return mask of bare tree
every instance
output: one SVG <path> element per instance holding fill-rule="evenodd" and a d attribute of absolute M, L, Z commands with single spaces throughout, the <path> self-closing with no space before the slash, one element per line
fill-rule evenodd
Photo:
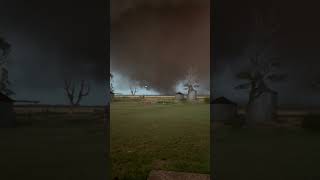
<path fill-rule="evenodd" d="M 130 90 L 132 96 L 136 96 L 135 95 L 138 91 L 139 86 L 140 88 L 140 83 L 137 81 L 132 80 L 134 81 L 130 82 L 129 86 Z"/>
<path fill-rule="evenodd" d="M 192 67 L 190 67 L 187 72 L 185 79 L 184 85 L 184 89 L 187 90 L 188 95 L 191 93 L 189 92 L 196 91 L 197 88 L 199 88 L 198 77 L 197 77 L 195 69 Z"/>
<path fill-rule="evenodd" d="M 112 81 L 114 76 L 112 75 L 114 74 L 110 73 L 110 94 L 114 94 L 114 89 Z"/>
<path fill-rule="evenodd" d="M 14 94 L 14 93 L 9 87 L 11 83 L 10 83 L 8 75 L 8 70 L 6 66 L 7 61 L 7 57 L 10 53 L 11 49 L 11 45 L 4 39 L 0 37 L 0 92 L 4 94 L 9 96 Z"/>
<path fill-rule="evenodd" d="M 88 83 L 87 83 L 83 80 L 81 80 L 80 87 L 78 91 L 78 93 L 76 93 L 77 89 L 76 87 L 76 83 L 73 81 L 69 80 L 65 80 L 64 83 L 65 83 L 65 87 L 64 88 L 67 96 L 69 100 L 71 106 L 79 106 L 81 101 L 83 97 L 88 96 L 90 91 L 90 87 Z"/>
<path fill-rule="evenodd" d="M 278 82 L 282 81 L 286 78 L 286 74 L 282 74 L 277 72 L 276 69 L 277 68 L 279 64 L 275 62 L 255 60 L 251 59 L 253 60 L 250 60 L 251 64 L 251 68 L 249 70 L 240 72 L 236 76 L 238 79 L 247 81 L 235 87 L 235 89 L 240 90 L 245 89 L 249 89 L 249 98 L 248 105 L 250 104 L 262 94 L 265 92 L 272 91 L 270 87 L 269 89 L 268 83 L 273 82 Z"/>
<path fill-rule="evenodd" d="M 4 64 L 7 61 L 5 61 L 7 57 L 10 53 L 11 49 L 11 46 L 4 38 L 0 37 L 0 65 Z"/>
<path fill-rule="evenodd" d="M 252 49 L 250 50 L 252 53 L 248 58 L 250 62 L 250 67 L 245 70 L 235 74 L 238 79 L 246 81 L 246 82 L 236 86 L 235 89 L 240 90 L 245 89 L 249 90 L 249 99 L 247 105 L 247 116 L 249 111 L 250 105 L 263 93 L 272 91 L 268 84 L 272 82 L 278 82 L 282 81 L 286 78 L 286 74 L 280 73 L 276 71 L 280 64 L 275 60 L 278 58 L 268 55 L 268 51 L 272 45 L 278 25 L 268 22 L 261 16 L 257 13 L 255 13 L 255 30 L 253 38 L 253 44 L 251 45 Z"/>

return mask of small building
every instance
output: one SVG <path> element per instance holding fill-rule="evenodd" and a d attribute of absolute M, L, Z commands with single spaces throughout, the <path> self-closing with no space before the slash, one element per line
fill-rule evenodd
<path fill-rule="evenodd" d="M 180 92 L 177 92 L 175 96 L 175 99 L 178 101 L 184 100 L 184 94 Z"/>
<path fill-rule="evenodd" d="M 214 99 L 211 103 L 211 112 L 213 113 L 212 120 L 215 121 L 230 121 L 235 119 L 237 115 L 237 104 L 224 97 L 220 97 L 216 99 Z"/>
<path fill-rule="evenodd" d="M 248 112 L 248 122 L 251 123 L 261 123 L 270 122 L 275 119 L 276 115 L 277 107 L 277 92 L 275 92 L 271 90 L 270 90 L 261 94 L 250 106 Z"/>
<path fill-rule="evenodd" d="M 1 93 L 0 94 L 0 128 L 16 127 L 16 121 L 15 114 L 13 106 L 14 100 L 13 100 L 7 96 Z"/>
<path fill-rule="evenodd" d="M 197 91 L 195 90 L 190 90 L 188 93 L 187 97 L 188 101 L 196 101 L 197 99 Z"/>

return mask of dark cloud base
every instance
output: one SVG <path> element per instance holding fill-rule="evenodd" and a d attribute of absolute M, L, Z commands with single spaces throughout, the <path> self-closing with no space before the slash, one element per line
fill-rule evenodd
<path fill-rule="evenodd" d="M 185 1 L 184 3 L 181 1 L 174 2 L 164 1 L 157 3 L 158 1 L 152 1 L 152 3 L 145 1 L 135 2 L 138 4 L 131 4 L 132 8 L 127 8 L 126 12 L 121 11 L 121 17 L 112 23 L 111 30 L 111 67 L 113 71 L 116 71 L 131 79 L 148 82 L 153 89 L 163 94 L 172 94 L 178 81 L 183 80 L 189 67 L 193 66 L 197 69 L 199 78 L 202 83 L 201 87 L 209 89 L 210 41 L 210 0 L 204 1 Z M 123 7 L 127 3 L 123 0 Z"/>
<path fill-rule="evenodd" d="M 253 31 L 253 9 L 257 9 L 263 15 L 273 11 L 274 21 L 279 25 L 272 48 L 278 58 L 278 60 L 282 65 L 282 71 L 288 73 L 288 81 L 274 86 L 275 89 L 279 91 L 280 95 L 280 103 L 283 104 L 301 106 L 320 106 L 320 102 L 317 99 L 320 95 L 311 88 L 311 82 L 319 77 L 320 57 L 318 52 L 320 48 L 319 44 L 320 36 L 319 32 L 320 28 L 319 23 L 315 23 L 320 15 L 317 9 L 319 2 L 314 1 L 310 2 L 288 1 L 289 0 L 275 1 L 276 0 L 268 1 L 264 0 L 260 1 L 247 0 L 243 1 L 226 0 L 224 1 L 214 1 L 213 19 L 212 40 L 213 49 L 211 58 L 212 86 L 213 93 L 217 96 L 224 95 L 235 99 L 240 102 L 245 102 L 247 97 L 247 93 L 242 93 L 238 91 L 234 91 L 233 88 L 239 81 L 234 78 L 235 73 L 240 71 L 248 63 L 248 49 L 250 42 L 249 38 Z"/>
<path fill-rule="evenodd" d="M 67 0 L 43 1 L 37 0 L 33 1 L 11 0 L 3 0 L 0 6 L 0 35 L 7 39 L 12 46 L 12 52 L 10 56 L 10 77 L 13 84 L 13 88 L 19 93 L 16 98 L 40 99 L 34 94 L 48 94 L 49 98 L 41 98 L 44 103 L 49 102 L 56 97 L 61 99 L 62 93 L 53 93 L 58 89 L 63 88 L 63 78 L 83 79 L 91 81 L 94 91 L 100 92 L 101 88 L 108 88 L 106 75 L 109 69 L 108 50 L 108 1 L 100 0 L 91 2 L 82 0 L 76 1 Z M 97 93 L 88 98 L 97 99 L 95 96 L 104 96 L 106 95 Z M 32 92 L 28 93 L 28 88 L 38 92 Z"/>

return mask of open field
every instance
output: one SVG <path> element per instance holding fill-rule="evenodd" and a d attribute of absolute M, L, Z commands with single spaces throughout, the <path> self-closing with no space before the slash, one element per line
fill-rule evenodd
<path fill-rule="evenodd" d="M 209 173 L 210 151 L 210 111 L 209 104 L 145 104 L 137 102 L 115 102 L 111 104 L 111 144 L 112 174 L 113 178 L 136 180 L 146 179 L 152 169 L 156 169 L 202 173 Z"/>
<path fill-rule="evenodd" d="M 237 129 L 225 127 L 220 127 L 215 129 L 214 140 L 214 166 L 216 178 L 220 180 L 231 180 L 235 179 L 240 180 L 296 180 L 307 179 L 311 180 L 320 179 L 320 174 L 319 170 L 320 164 L 320 134 L 308 132 L 301 129 L 279 128 L 242 129 Z"/>
<path fill-rule="evenodd" d="M 113 99 L 113 101 L 118 102 L 152 102 L 150 103 L 165 102 L 171 103 L 169 102 L 175 102 L 176 100 L 175 96 L 161 96 L 157 95 L 153 96 L 152 95 L 144 96 L 140 96 L 122 95 L 116 95 Z M 207 98 L 209 101 L 209 96 L 197 96 L 197 102 L 204 102 Z"/>
<path fill-rule="evenodd" d="M 102 179 L 106 174 L 104 155 L 105 143 L 103 124 L 103 107 L 80 107 L 70 114 L 67 107 L 52 107 L 49 111 L 43 106 L 42 108 L 36 107 L 20 108 L 18 112 L 18 128 L 0 130 L 0 179 L 13 180 L 23 179 L 70 180 Z M 147 104 L 140 102 L 113 102 L 111 106 L 111 149 L 113 177 L 132 180 L 145 178 L 152 169 L 201 173 L 209 173 L 210 150 L 209 121 L 209 104 L 179 104 L 171 103 L 165 104 L 159 103 Z M 218 179 L 258 180 L 277 180 L 320 179 L 319 169 L 320 165 L 320 133 L 313 133 L 297 128 L 262 128 L 258 129 L 232 128 L 222 126 L 215 129 L 214 141 L 215 161 L 215 172 Z M 279 115 L 289 119 L 300 118 L 309 113 L 305 110 L 280 110 Z"/>
<path fill-rule="evenodd" d="M 107 170 L 105 169 L 106 163 L 104 158 L 105 146 L 103 119 L 104 115 L 102 111 L 94 113 L 74 113 L 73 115 L 66 113 L 43 112 L 25 114 L 20 112 L 18 115 L 18 128 L 0 129 L 0 179 L 7 180 L 19 180 L 23 179 L 42 180 L 74 180 L 103 179 Z"/>

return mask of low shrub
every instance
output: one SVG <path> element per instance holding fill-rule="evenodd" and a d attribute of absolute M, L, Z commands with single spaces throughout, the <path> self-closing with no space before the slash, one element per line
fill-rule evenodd
<path fill-rule="evenodd" d="M 176 102 L 183 103 L 188 103 L 187 99 L 185 98 L 182 99 Z"/>
<path fill-rule="evenodd" d="M 211 98 L 207 97 L 205 98 L 204 99 L 204 103 L 209 104 L 210 104 L 210 99 Z"/>
<path fill-rule="evenodd" d="M 114 97 L 112 100 L 112 102 L 142 102 L 144 99 L 140 97 L 136 97 L 132 98 L 128 97 Z"/>
<path fill-rule="evenodd" d="M 314 131 L 319 131 L 320 133 L 320 115 L 311 114 L 306 116 L 305 116 L 303 120 L 302 119 L 301 127 L 304 129 Z"/>
<path fill-rule="evenodd" d="M 176 102 L 172 101 L 168 101 L 162 100 L 161 101 L 157 101 L 158 104 L 174 104 Z"/>

